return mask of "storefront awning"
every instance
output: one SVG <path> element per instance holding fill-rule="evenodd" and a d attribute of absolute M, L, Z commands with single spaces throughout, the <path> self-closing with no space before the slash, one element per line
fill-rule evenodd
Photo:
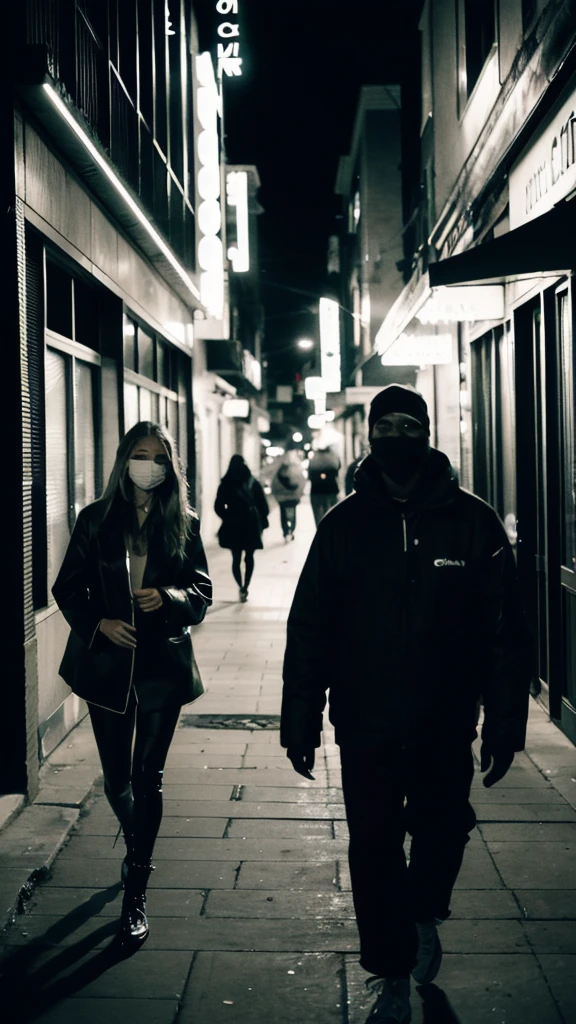
<path fill-rule="evenodd" d="M 545 214 L 491 241 L 429 266 L 429 281 L 431 288 L 461 284 L 498 283 L 502 284 L 522 277 L 566 272 L 576 267 L 576 200 L 563 201 Z"/>

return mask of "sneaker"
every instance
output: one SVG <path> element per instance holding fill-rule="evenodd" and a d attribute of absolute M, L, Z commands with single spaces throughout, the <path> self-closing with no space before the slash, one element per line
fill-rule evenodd
<path fill-rule="evenodd" d="M 419 941 L 416 965 L 412 972 L 413 979 L 420 985 L 426 985 L 432 982 L 439 972 L 442 959 L 442 949 L 435 922 L 417 923 Z"/>
<path fill-rule="evenodd" d="M 387 979 L 380 977 L 371 977 L 366 982 L 366 987 L 371 996 L 377 995 L 376 1001 L 366 1020 L 366 1024 L 409 1024 L 412 1018 L 410 1002 L 410 978 Z"/>

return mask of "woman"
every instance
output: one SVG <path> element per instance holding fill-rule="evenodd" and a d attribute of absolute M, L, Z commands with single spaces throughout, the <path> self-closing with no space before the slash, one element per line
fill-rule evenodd
<path fill-rule="evenodd" d="M 127 851 L 121 871 L 125 889 L 119 934 L 124 942 L 141 943 L 147 937 L 146 894 L 153 850 L 162 817 L 162 779 L 164 766 L 181 707 L 203 694 L 188 627 L 202 621 L 213 596 L 196 513 L 188 507 L 187 492 L 174 444 L 162 426 L 140 421 L 125 436 L 119 446 L 109 482 L 102 498 L 80 511 L 53 593 L 71 629 L 60 672 L 73 691 L 87 701 L 102 766 L 106 796 L 123 830 Z"/>
<path fill-rule="evenodd" d="M 218 533 L 219 545 L 232 551 L 232 572 L 239 589 L 241 603 L 248 599 L 248 590 L 254 568 L 254 550 L 263 548 L 262 533 L 268 526 L 269 507 L 260 483 L 253 477 L 241 454 L 232 455 L 228 469 L 219 486 L 214 508 L 222 523 Z M 245 563 L 245 574 L 243 582 L 241 564 L 243 552 Z"/>
<path fill-rule="evenodd" d="M 305 479 L 297 455 L 293 452 L 288 452 L 283 458 L 272 480 L 271 487 L 273 496 L 279 504 L 282 530 L 286 542 L 293 540 L 296 523 L 296 508 L 300 501 L 305 487 Z"/>

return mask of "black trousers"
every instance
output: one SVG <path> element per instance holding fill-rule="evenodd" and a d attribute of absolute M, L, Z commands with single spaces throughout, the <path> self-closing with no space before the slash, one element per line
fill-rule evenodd
<path fill-rule="evenodd" d="M 361 965 L 372 974 L 388 978 L 407 977 L 415 966 L 418 942 L 416 923 L 448 918 L 452 890 L 462 863 L 465 846 L 477 820 L 468 799 L 474 768 L 470 743 L 424 742 L 384 743 L 374 749 L 357 749 L 341 746 L 343 792 L 350 835 L 349 858 L 354 905 L 361 945 Z M 412 837 L 408 864 L 403 848 L 406 832 Z"/>
<path fill-rule="evenodd" d="M 296 525 L 296 504 L 283 502 L 279 504 L 280 512 L 281 526 L 284 537 L 295 531 Z"/>
<path fill-rule="evenodd" d="M 134 858 L 136 863 L 149 864 L 162 818 L 162 790 L 163 770 L 180 712 L 180 705 L 170 705 L 160 710 L 144 712 L 138 704 L 133 690 L 124 716 L 89 703 L 90 716 L 102 765 L 106 796 L 125 834 L 134 836 Z"/>
<path fill-rule="evenodd" d="M 244 560 L 245 564 L 244 581 L 242 578 L 241 559 L 242 560 L 243 549 L 239 548 L 232 548 L 232 571 L 235 581 L 240 588 L 244 587 L 248 589 L 254 570 L 254 549 L 244 550 Z"/>

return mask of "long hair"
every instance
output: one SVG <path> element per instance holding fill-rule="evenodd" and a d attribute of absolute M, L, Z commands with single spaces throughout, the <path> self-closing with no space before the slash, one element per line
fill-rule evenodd
<path fill-rule="evenodd" d="M 174 441 L 164 426 L 148 421 L 140 421 L 125 434 L 118 447 L 115 462 L 102 498 L 106 505 L 102 525 L 103 533 L 115 533 L 119 530 L 125 535 L 130 537 L 136 550 L 143 552 L 154 537 L 163 547 L 170 558 L 182 556 L 189 533 L 189 513 L 188 490 Z M 155 490 L 152 508 L 142 528 L 139 527 L 133 495 L 133 485 L 128 473 L 128 465 L 131 454 L 137 442 L 146 437 L 156 437 L 162 444 L 169 459 L 166 478 Z"/>
<path fill-rule="evenodd" d="M 227 471 L 222 481 L 230 482 L 236 485 L 246 484 L 250 480 L 251 472 L 243 457 L 239 454 L 234 454 L 231 458 Z"/>

